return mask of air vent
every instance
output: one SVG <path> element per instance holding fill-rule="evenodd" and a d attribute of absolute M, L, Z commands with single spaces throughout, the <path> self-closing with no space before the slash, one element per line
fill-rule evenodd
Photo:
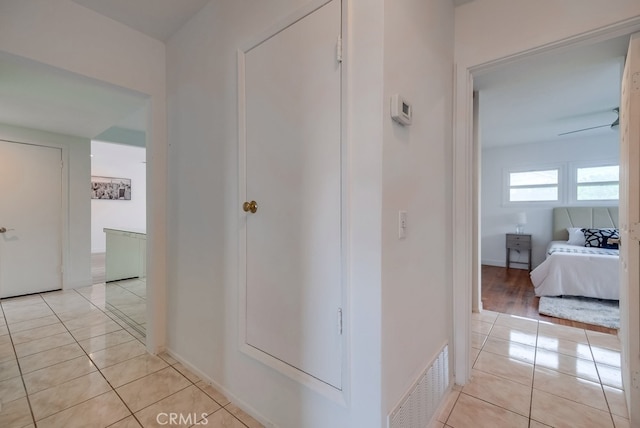
<path fill-rule="evenodd" d="M 389 416 L 389 420 L 388 424 L 389 428 L 426 428 L 438 407 L 448 388 L 449 382 L 448 346 L 446 344 L 432 365 L 422 373 L 414 384 L 409 390 L 395 409 Z"/>

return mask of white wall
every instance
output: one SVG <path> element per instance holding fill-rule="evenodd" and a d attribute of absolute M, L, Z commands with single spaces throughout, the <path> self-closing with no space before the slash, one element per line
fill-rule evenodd
<path fill-rule="evenodd" d="M 546 248 L 552 238 L 552 208 L 556 206 L 565 206 L 576 205 L 565 201 L 558 203 L 539 203 L 514 206 L 504 204 L 504 171 L 512 168 L 545 167 L 551 165 L 558 165 L 565 168 L 564 176 L 568 178 L 571 163 L 598 161 L 618 161 L 619 157 L 618 132 L 612 132 L 611 136 L 574 138 L 574 139 L 514 146 L 489 148 L 482 151 L 482 188 L 481 192 L 482 202 L 482 214 L 481 218 L 482 242 L 481 259 L 483 264 L 498 266 L 505 266 L 505 233 L 515 233 L 515 220 L 517 213 L 524 212 L 528 215 L 524 233 L 532 234 L 533 250 L 533 264 L 534 268 L 544 260 Z M 526 262 L 528 256 L 523 253 L 518 256 L 516 252 L 512 252 L 512 260 Z M 612 203 L 592 203 L 588 205 L 617 205 L 617 201 Z M 527 265 L 513 265 L 524 269 Z"/>
<path fill-rule="evenodd" d="M 451 224 L 450 128 L 453 7 L 447 2 L 422 2 L 349 1 L 346 40 L 348 180 L 350 202 L 349 304 L 345 319 L 350 340 L 346 408 L 254 361 L 238 351 L 237 237 L 238 221 L 237 134 L 236 49 L 307 1 L 284 0 L 277 2 L 211 2 L 167 43 L 170 158 L 170 195 L 169 226 L 171 246 L 169 261 L 169 350 L 209 378 L 262 419 L 283 427 L 372 427 L 385 425 L 387 413 L 451 334 L 450 305 L 450 259 L 447 241 Z M 400 90 L 414 102 L 416 124 L 409 130 L 400 130 L 389 122 L 388 95 Z M 397 210 L 402 207 L 411 214 L 408 240 L 397 241 Z M 414 335 L 416 325 L 425 333 Z"/>
<path fill-rule="evenodd" d="M 215 381 L 229 396 L 263 421 L 270 421 L 280 427 L 315 427 L 380 426 L 379 341 L 379 275 L 375 267 L 379 260 L 379 214 L 375 211 L 353 231 L 357 237 L 367 236 L 352 245 L 354 261 L 350 315 L 347 325 L 359 330 L 351 350 L 351 394 L 347 408 L 238 352 L 238 226 L 240 202 L 238 198 L 238 162 L 236 50 L 309 1 L 281 0 L 276 2 L 210 2 L 167 44 L 170 159 L 169 167 L 170 181 L 169 239 L 173 244 L 169 256 L 169 349 L 208 378 Z M 381 150 L 381 132 L 376 133 L 382 112 L 381 95 L 381 43 L 357 52 L 353 66 L 365 82 L 374 82 L 373 90 L 356 79 L 352 90 L 362 95 L 363 112 L 354 113 L 373 126 L 354 126 L 350 131 L 354 140 L 352 165 L 353 192 L 364 206 L 380 206 L 379 169 Z M 353 19 L 362 25 L 361 34 L 346 43 L 364 45 L 381 38 L 373 29 L 379 29 L 382 3 L 374 4 L 357 4 Z M 359 137 L 365 133 L 373 139 Z"/>
<path fill-rule="evenodd" d="M 132 191 L 131 200 L 91 200 L 91 253 L 100 253 L 106 250 L 106 237 L 103 228 L 111 228 L 138 231 L 146 231 L 146 166 L 143 162 L 146 158 L 146 149 L 144 148 L 98 141 L 91 141 L 91 176 L 97 176 L 127 178 L 131 179 Z"/>
<path fill-rule="evenodd" d="M 452 327 L 451 308 L 451 283 L 452 171 L 451 132 L 452 125 L 453 9 L 452 3 L 439 0 L 405 0 L 401 1 L 385 1 L 384 48 L 384 116 L 382 239 L 382 324 L 383 409 L 388 415 L 420 374 L 435 358 L 444 344 L 449 342 Z M 393 93 L 399 93 L 413 104 L 413 124 L 404 128 L 391 120 L 389 99 Z M 406 239 L 398 239 L 398 210 L 407 210 L 407 225 Z"/>
<path fill-rule="evenodd" d="M 152 285 L 148 291 L 149 325 L 147 332 L 147 347 L 154 350 L 162 349 L 164 339 L 164 302 L 166 278 L 166 157 L 167 151 L 166 126 L 165 45 L 160 42 L 69 0 L 3 0 L 0 4 L 0 51 L 26 58 L 71 72 L 82 78 L 89 78 L 149 96 L 149 118 L 147 138 L 148 162 L 147 166 L 149 210 L 147 225 L 149 262 L 148 283 Z M 91 216 L 87 212 L 87 222 Z"/>
<path fill-rule="evenodd" d="M 89 183 L 90 179 L 90 140 L 82 138 L 40 131 L 31 129 L 0 124 L 0 139 L 62 148 L 66 171 L 66 176 L 63 185 L 63 192 L 67 194 L 68 203 L 65 209 L 68 214 L 68 219 L 65 223 L 65 235 L 63 241 L 67 243 L 63 256 L 65 271 L 63 275 L 63 289 L 74 288 L 91 284 L 90 225 Z"/>

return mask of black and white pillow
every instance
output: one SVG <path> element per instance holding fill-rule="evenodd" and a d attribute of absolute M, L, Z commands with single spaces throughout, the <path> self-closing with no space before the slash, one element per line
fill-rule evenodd
<path fill-rule="evenodd" d="M 618 229 L 612 228 L 605 228 L 601 229 L 582 229 L 585 237 L 585 247 L 594 247 L 614 249 L 618 249 L 618 244 L 611 244 L 607 241 L 612 238 L 619 239 Z"/>

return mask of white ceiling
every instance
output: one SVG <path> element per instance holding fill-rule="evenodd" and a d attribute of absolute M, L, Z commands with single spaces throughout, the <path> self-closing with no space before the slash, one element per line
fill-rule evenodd
<path fill-rule="evenodd" d="M 146 97 L 131 92 L 48 66 L 0 52 L 0 123 L 89 138 L 93 138 L 113 126 L 139 131 L 146 130 Z M 159 40 L 165 41 L 205 5 L 210 0 L 71 0 L 80 5 L 86 7 Z"/>
<path fill-rule="evenodd" d="M 143 130 L 146 122 L 140 118 L 132 122 L 130 115 L 146 111 L 147 98 L 142 95 L 71 73 L 11 55 L 0 53 L 0 123 L 88 138 L 93 138 L 114 125 L 127 122 L 132 129 Z"/>
<path fill-rule="evenodd" d="M 515 62 L 475 78 L 475 88 L 480 94 L 480 117 L 483 147 L 554 140 L 563 132 L 612 123 L 616 116 L 611 110 L 619 105 L 620 77 L 629 37 L 552 55 L 543 55 Z M 144 97 L 79 76 L 9 55 L 0 53 L 0 122 L 66 134 L 92 138 L 114 125 L 141 131 L 145 129 L 146 115 Z M 72 0 L 77 3 L 164 41 L 210 0 Z M 569 135 L 561 138 L 580 138 L 593 135 L 613 133 L 608 127 Z M 456 4 L 464 4 L 468 0 L 455 0 Z"/>
<path fill-rule="evenodd" d="M 617 133 L 608 126 L 592 130 L 562 136 L 558 134 L 586 128 L 611 124 L 618 116 L 612 109 L 619 107 L 621 77 L 628 43 L 628 36 L 590 46 L 578 48 L 555 54 L 548 54 L 516 62 L 475 78 L 474 85 L 479 94 L 479 112 L 482 147 L 487 147 L 589 137 L 600 135 L 617 139 Z"/>
<path fill-rule="evenodd" d="M 161 41 L 166 41 L 210 0 L 71 0 L 81 5 Z"/>

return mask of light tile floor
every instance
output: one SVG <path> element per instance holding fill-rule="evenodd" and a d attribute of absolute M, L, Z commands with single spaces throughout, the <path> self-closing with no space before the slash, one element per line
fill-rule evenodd
<path fill-rule="evenodd" d="M 212 428 L 255 428 L 263 426 L 168 355 L 154 356 L 147 353 L 136 332 L 104 310 L 105 286 L 101 284 L 70 291 L 53 292 L 0 300 L 0 428 L 42 427 L 87 428 L 111 427 L 116 428 L 206 426 Z"/>
<path fill-rule="evenodd" d="M 627 407 L 623 396 L 620 363 L 620 344 L 616 336 L 487 311 L 473 315 L 472 328 L 473 350 L 472 380 L 462 388 L 456 388 L 449 394 L 445 407 L 431 427 L 470 428 L 562 427 L 573 428 L 629 428 Z"/>

